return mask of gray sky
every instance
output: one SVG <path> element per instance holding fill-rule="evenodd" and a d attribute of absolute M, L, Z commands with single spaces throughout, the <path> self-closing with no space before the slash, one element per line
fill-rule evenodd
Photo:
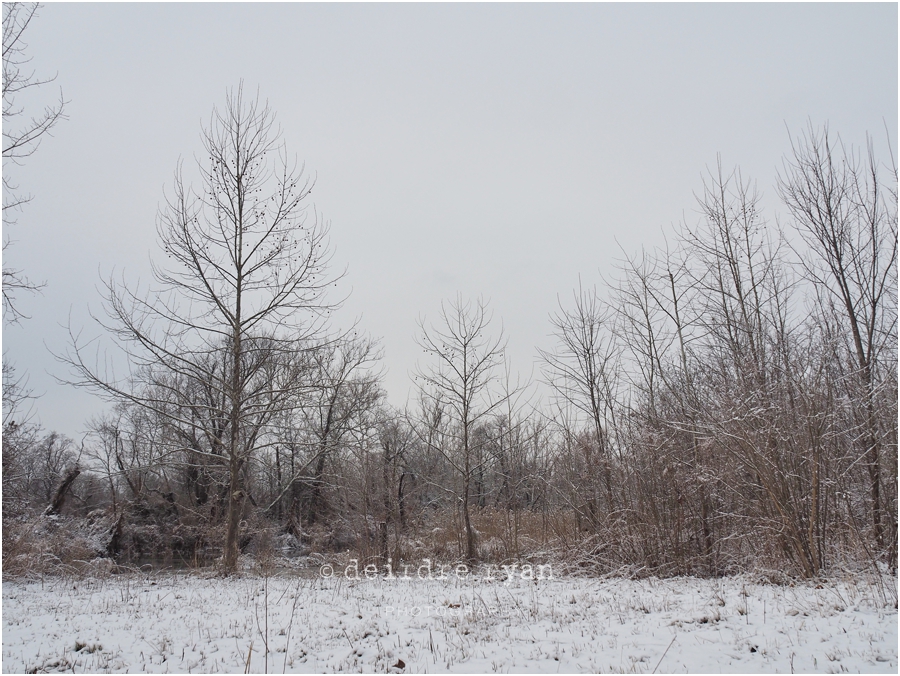
<path fill-rule="evenodd" d="M 619 252 L 660 245 L 671 223 L 697 220 L 693 193 L 702 189 L 702 174 L 720 152 L 725 166 L 740 165 L 774 207 L 774 174 L 793 132 L 826 122 L 848 142 L 862 144 L 869 130 L 880 148 L 897 141 L 897 4 L 717 5 L 555 5 L 49 4 L 29 30 L 27 40 L 37 74 L 58 74 L 69 116 L 15 177 L 35 197 L 9 232 L 15 241 L 6 263 L 48 283 L 42 295 L 21 298 L 21 307 L 33 317 L 18 327 L 3 327 L 3 350 L 41 396 L 36 415 L 46 427 L 75 436 L 104 405 L 89 394 L 57 385 L 50 375 L 67 373 L 46 350 L 64 351 L 67 321 L 95 336 L 87 310 L 100 311 L 99 280 L 115 269 L 131 280 L 149 281 L 149 257 L 158 257 L 154 219 L 179 158 L 191 161 L 200 152 L 199 127 L 239 78 L 267 98 L 279 117 L 288 147 L 318 179 L 312 201 L 331 222 L 335 269 L 348 269 L 342 288 L 351 294 L 338 319 L 347 326 L 359 315 L 362 329 L 383 340 L 389 399 L 404 404 L 419 351 L 414 342 L 417 318 L 436 319 L 442 298 L 484 295 L 508 335 L 513 370 L 530 374 L 538 347 L 550 347 L 548 316 L 581 280 L 589 286 L 612 274 Z"/>

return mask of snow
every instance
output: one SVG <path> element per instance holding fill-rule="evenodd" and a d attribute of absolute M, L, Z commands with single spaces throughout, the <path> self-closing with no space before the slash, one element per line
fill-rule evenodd
<path fill-rule="evenodd" d="M 396 673 L 471 672 L 638 672 L 898 672 L 896 578 L 857 580 L 852 578 L 778 586 L 755 581 L 749 576 L 714 579 L 525 579 L 495 574 L 493 581 L 474 575 L 419 580 L 411 570 L 409 578 L 347 580 L 338 573 L 329 578 L 291 575 L 220 578 L 207 574 L 113 575 L 101 578 L 3 582 L 2 671 L 177 672 L 388 672 Z"/>

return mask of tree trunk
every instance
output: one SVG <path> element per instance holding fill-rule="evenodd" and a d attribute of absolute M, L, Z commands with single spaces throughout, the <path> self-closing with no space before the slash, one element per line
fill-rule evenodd
<path fill-rule="evenodd" d="M 305 520 L 308 526 L 314 523 L 322 510 L 322 486 L 324 482 L 324 472 L 326 460 L 326 451 L 324 441 L 320 452 L 311 486 L 308 502 L 305 511 Z"/>
<path fill-rule="evenodd" d="M 58 487 L 51 502 L 45 510 L 44 515 L 50 515 L 59 514 L 64 504 L 68 492 L 75 479 L 79 476 L 81 472 L 80 468 L 76 465 L 68 470 Z"/>
<path fill-rule="evenodd" d="M 244 496 L 240 484 L 240 474 L 237 457 L 233 456 L 230 463 L 230 479 L 225 548 L 224 555 L 224 564 L 225 574 L 236 572 L 239 553 L 239 540 L 240 520 Z"/>
<path fill-rule="evenodd" d="M 477 559 L 477 550 L 475 533 L 471 523 L 469 506 L 470 496 L 470 477 L 467 475 L 464 481 L 463 500 L 463 506 L 464 524 L 466 536 L 466 558 L 469 563 L 474 563 Z"/>
<path fill-rule="evenodd" d="M 231 342 L 231 380 L 228 394 L 231 401 L 229 453 L 229 468 L 230 480 L 224 563 L 225 573 L 230 574 L 236 571 L 239 552 L 240 520 L 243 503 L 240 474 L 241 466 L 241 419 L 242 393 L 241 382 L 242 348 L 241 316 L 242 308 L 242 274 L 240 262 L 237 266 L 234 319 Z M 237 252 L 241 252 L 243 244 L 243 223 L 240 203 L 235 226 L 236 236 L 235 240 Z M 239 200 L 243 197 L 239 188 Z M 235 160 L 239 164 L 240 158 Z"/>
<path fill-rule="evenodd" d="M 398 490 L 398 499 L 399 523 L 401 531 L 406 529 L 405 501 L 404 490 L 404 480 L 407 475 L 404 471 L 400 476 Z"/>

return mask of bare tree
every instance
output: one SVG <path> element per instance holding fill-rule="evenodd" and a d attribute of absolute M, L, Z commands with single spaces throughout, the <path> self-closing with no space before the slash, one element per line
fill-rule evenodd
<path fill-rule="evenodd" d="M 544 370 L 547 381 L 563 404 L 574 408 L 587 418 L 591 437 L 586 449 L 585 465 L 589 475 L 585 477 L 590 493 L 586 502 L 590 518 L 595 524 L 598 517 L 596 483 L 602 483 L 606 497 L 606 514 L 613 512 L 612 463 L 612 445 L 609 432 L 615 421 L 618 374 L 618 350 L 612 329 L 613 313 L 598 296 L 596 288 L 586 290 L 580 284 L 574 295 L 574 308 L 567 310 L 560 304 L 560 311 L 550 318 L 558 344 L 553 351 L 538 350 L 545 366 Z"/>
<path fill-rule="evenodd" d="M 17 375 L 12 364 L 4 360 L 2 366 L 2 458 L 3 518 L 7 520 L 25 501 L 29 479 L 29 456 L 35 447 L 41 428 L 32 422 L 30 402 L 33 396 L 27 386 L 27 379 Z"/>
<path fill-rule="evenodd" d="M 887 371 L 896 371 L 897 317 L 897 258 L 898 236 L 897 199 L 897 167 L 890 166 L 886 180 L 869 139 L 866 156 L 862 161 L 852 148 L 846 149 L 839 138 L 831 137 L 827 125 L 817 132 L 811 125 L 801 137 L 792 141 L 792 155 L 785 162 L 778 184 L 779 191 L 793 218 L 793 224 L 813 255 L 799 255 L 807 276 L 820 291 L 820 303 L 840 326 L 846 327 L 847 352 L 855 363 L 851 379 L 861 390 L 863 457 L 868 470 L 871 523 L 879 549 L 884 547 L 884 501 L 882 495 L 882 466 L 883 444 L 876 404 L 879 381 Z"/>
<path fill-rule="evenodd" d="M 702 335 L 697 298 L 700 284 L 688 248 L 683 245 L 651 254 L 644 251 L 639 258 L 626 256 L 621 265 L 623 278 L 617 291 L 618 335 L 628 356 L 622 375 L 631 380 L 632 396 L 627 427 L 633 463 L 645 469 L 661 467 L 670 476 L 676 466 L 688 485 L 679 487 L 676 481 L 660 481 L 654 470 L 633 473 L 642 486 L 656 485 L 642 493 L 643 504 L 652 504 L 651 516 L 635 527 L 639 530 L 651 523 L 661 538 L 671 537 L 673 556 L 677 560 L 686 555 L 680 533 L 674 533 L 667 520 L 681 524 L 692 508 L 684 494 L 695 488 L 699 504 L 698 538 L 691 532 L 686 539 L 700 542 L 708 570 L 714 570 L 708 479 L 697 428 L 698 419 L 703 409 L 695 380 L 700 372 L 695 344 Z M 638 491 L 629 491 L 631 500 Z M 635 452 L 640 448 L 651 452 Z"/>
<path fill-rule="evenodd" d="M 312 352 L 312 366 L 309 376 L 316 384 L 300 408 L 296 426 L 306 431 L 310 439 L 308 446 L 309 458 L 303 467 L 312 464 L 312 474 L 304 481 L 303 518 L 307 524 L 313 523 L 322 513 L 327 466 L 336 456 L 345 437 L 351 434 L 360 421 L 363 413 L 373 409 L 383 395 L 378 385 L 379 374 L 372 369 L 380 359 L 381 354 L 376 342 L 365 336 L 333 342 Z M 300 477 L 294 476 L 290 481 L 295 481 Z M 300 506 L 294 503 L 292 510 Z"/>
<path fill-rule="evenodd" d="M 197 161 L 203 189 L 194 192 L 178 167 L 173 193 L 159 216 L 158 231 L 168 266 L 153 265 L 157 287 L 144 295 L 110 279 L 105 288 L 107 320 L 102 323 L 131 365 L 132 377 L 118 379 L 107 365 L 87 361 L 87 345 L 73 334 L 72 347 L 64 359 L 74 367 L 77 385 L 90 387 L 111 398 L 154 410 L 182 428 L 193 428 L 206 435 L 218 451 L 193 449 L 225 460 L 228 470 L 227 510 L 223 566 L 227 572 L 235 571 L 244 501 L 243 470 L 261 448 L 263 427 L 283 408 L 291 406 L 296 389 L 307 385 L 281 366 L 291 361 L 299 346 L 310 345 L 322 329 L 322 322 L 333 307 L 325 301 L 325 291 L 334 281 L 325 273 L 329 255 L 326 225 L 315 215 L 308 217 L 304 203 L 313 185 L 287 156 L 271 109 L 257 99 L 246 98 L 241 84 L 227 95 L 224 110 L 214 109 L 209 126 L 202 133 L 206 161 Z M 209 389 L 202 418 L 216 423 L 211 427 L 190 415 L 191 406 L 171 406 L 187 389 L 190 382 Z M 151 373 L 155 387 L 142 389 L 139 381 Z"/>
<path fill-rule="evenodd" d="M 53 81 L 55 77 L 43 79 L 28 69 L 29 58 L 26 54 L 25 32 L 38 13 L 40 4 L 15 2 L 3 4 L 3 52 L 2 56 L 3 78 L 3 204 L 4 237 L 2 246 L 5 259 L 11 242 L 5 228 L 14 222 L 10 215 L 32 199 L 30 195 L 20 194 L 12 178 L 12 166 L 21 164 L 38 149 L 41 142 L 64 116 L 65 103 L 61 90 L 58 101 L 45 107 L 40 113 L 26 118 L 25 108 L 17 103 L 17 96 L 29 90 L 38 88 Z M 4 319 L 13 322 L 25 317 L 15 304 L 15 293 L 24 290 L 37 290 L 41 285 L 30 281 L 23 272 L 7 266 L 4 259 L 2 278 Z"/>
<path fill-rule="evenodd" d="M 406 527 L 406 500 L 404 484 L 409 474 L 406 470 L 407 457 L 413 444 L 413 434 L 412 427 L 406 424 L 402 416 L 386 406 L 378 413 L 377 420 L 378 445 L 381 452 L 381 512 L 379 522 L 379 554 L 384 561 L 389 557 L 388 527 L 393 523 L 398 547 L 400 540 L 400 534 Z"/>
<path fill-rule="evenodd" d="M 477 560 L 476 535 L 471 523 L 470 504 L 473 477 L 483 461 L 473 434 L 476 425 L 487 417 L 508 398 L 508 394 L 494 394 L 490 387 L 495 377 L 495 369 L 503 359 L 506 344 L 501 330 L 499 337 L 493 338 L 487 334 L 491 318 L 485 302 L 480 299 L 472 304 L 459 297 L 454 301 L 442 305 L 440 327 L 426 327 L 423 320 L 419 323 L 421 332 L 418 340 L 419 344 L 436 362 L 429 367 L 417 369 L 416 377 L 423 398 L 434 402 L 443 401 L 453 420 L 452 447 L 440 449 L 457 473 L 461 481 L 460 501 L 466 537 L 466 558 L 471 561 Z"/>
<path fill-rule="evenodd" d="M 700 297 L 704 368 L 694 376 L 706 394 L 691 429 L 700 432 L 702 447 L 721 453 L 748 472 L 738 480 L 726 464 L 717 470 L 745 500 L 741 509 L 749 511 L 759 532 L 768 537 L 808 576 L 816 575 L 824 564 L 821 521 L 822 475 L 820 409 L 809 399 L 816 399 L 806 376 L 813 368 L 801 348 L 802 322 L 790 312 L 796 283 L 784 259 L 784 241 L 780 231 L 769 228 L 760 208 L 758 192 L 737 170 L 725 174 L 720 164 L 710 176 L 698 201 L 704 217 L 702 225 L 688 232 L 687 241 L 698 261 L 696 282 Z"/>

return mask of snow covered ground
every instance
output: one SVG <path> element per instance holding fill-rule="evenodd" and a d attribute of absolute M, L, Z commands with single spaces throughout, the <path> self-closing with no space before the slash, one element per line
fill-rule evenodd
<path fill-rule="evenodd" d="M 110 576 L 103 579 L 3 582 L 2 671 L 175 672 L 499 672 L 873 672 L 898 673 L 896 579 L 877 584 L 849 580 L 779 586 L 754 583 L 750 577 L 718 579 L 560 579 L 529 580 L 447 575 L 445 579 L 348 580 L 341 576 L 216 578 L 208 574 L 168 574 L 152 576 Z"/>

